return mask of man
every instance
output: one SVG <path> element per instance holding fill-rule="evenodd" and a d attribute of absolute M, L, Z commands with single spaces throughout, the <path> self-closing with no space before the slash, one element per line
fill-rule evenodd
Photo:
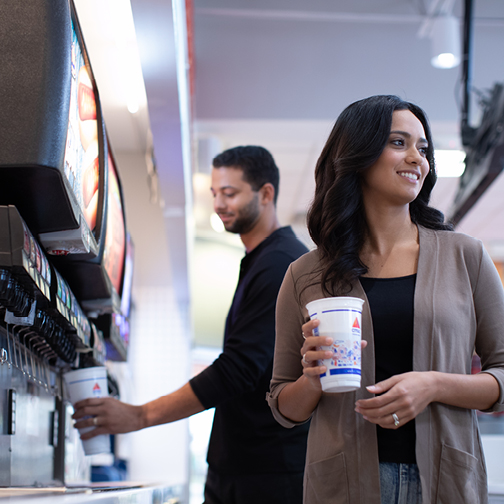
<path fill-rule="evenodd" d="M 275 308 L 278 291 L 289 264 L 308 250 L 298 241 L 290 227 L 280 227 L 276 213 L 279 178 L 279 171 L 271 155 L 266 149 L 256 146 L 243 146 L 224 151 L 213 160 L 211 191 L 214 197 L 214 207 L 227 231 L 239 234 L 247 252 L 241 263 L 239 280 L 226 323 L 223 352 L 211 365 L 177 391 L 140 406 L 133 406 L 110 398 L 85 400 L 75 405 L 74 419 L 81 419 L 74 427 L 98 426 L 94 431 L 82 435 L 83 440 L 102 433 L 124 433 L 185 418 L 206 409 L 216 407 L 207 458 L 209 466 L 205 490 L 205 504 L 302 504 L 302 484 L 306 445 L 307 424 L 286 430 L 276 422 L 265 399 L 271 377 L 275 335 Z M 83 419 L 88 414 L 94 418 Z"/>

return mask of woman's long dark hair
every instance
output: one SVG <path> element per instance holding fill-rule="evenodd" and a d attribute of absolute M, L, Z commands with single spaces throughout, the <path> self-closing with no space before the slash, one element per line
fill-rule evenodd
<path fill-rule="evenodd" d="M 358 101 L 347 107 L 338 118 L 317 162 L 315 173 L 316 185 L 314 198 L 308 213 L 307 221 L 310 234 L 319 251 L 321 262 L 321 278 L 323 289 L 327 294 L 334 295 L 347 292 L 356 279 L 367 272 L 367 267 L 360 261 L 359 253 L 364 243 L 367 227 L 364 211 L 361 186 L 361 174 L 376 162 L 384 150 L 390 135 L 393 111 L 410 110 L 422 123 L 428 143 L 427 158 L 430 168 L 419 195 L 410 205 L 410 215 L 413 222 L 431 229 L 450 230 L 452 226 L 444 222 L 444 216 L 440 211 L 428 206 L 431 192 L 437 179 L 435 168 L 431 132 L 426 115 L 421 108 L 392 95 L 379 95 Z"/>

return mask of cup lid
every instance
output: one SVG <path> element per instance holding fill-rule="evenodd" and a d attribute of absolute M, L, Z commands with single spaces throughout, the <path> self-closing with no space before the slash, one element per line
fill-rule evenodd
<path fill-rule="evenodd" d="M 364 301 L 362 298 L 339 296 L 341 297 L 331 297 L 314 300 L 306 304 L 306 308 L 309 313 L 319 310 L 326 309 L 351 308 L 357 310 L 361 312 Z"/>

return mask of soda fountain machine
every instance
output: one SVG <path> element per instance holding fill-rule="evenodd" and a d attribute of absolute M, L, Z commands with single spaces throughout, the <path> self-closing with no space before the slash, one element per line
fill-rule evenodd
<path fill-rule="evenodd" d="M 72 0 L 27 0 L 22 2 L 6 1 L 0 11 L 0 165 L 0 487 L 45 487 L 64 486 L 72 464 L 79 460 L 68 456 L 70 445 L 81 443 L 70 422 L 71 410 L 62 377 L 66 370 L 105 364 L 105 359 L 126 360 L 129 334 L 128 313 L 124 312 L 131 294 L 132 244 L 126 228 L 120 178 L 107 138 L 98 91 Z"/>

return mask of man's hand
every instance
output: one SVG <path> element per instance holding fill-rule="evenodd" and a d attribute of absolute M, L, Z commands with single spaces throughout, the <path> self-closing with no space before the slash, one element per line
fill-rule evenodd
<path fill-rule="evenodd" d="M 143 428 L 145 423 L 142 406 L 136 406 L 124 403 L 110 397 L 100 398 L 86 399 L 75 404 L 72 418 L 77 421 L 74 426 L 78 429 L 89 427 L 96 427 L 93 430 L 81 435 L 81 439 L 86 440 L 102 434 L 114 434 L 125 433 L 135 431 Z"/>
<path fill-rule="evenodd" d="M 141 406 L 136 406 L 119 401 L 110 397 L 87 399 L 79 402 L 74 405 L 75 412 L 72 418 L 79 421 L 73 426 L 79 429 L 90 427 L 96 427 L 95 429 L 81 435 L 81 439 L 86 440 L 101 434 L 113 434 L 126 433 L 157 425 L 173 422 L 203 411 L 204 407 L 192 390 L 190 383 L 186 383 L 179 389 L 167 395 L 160 397 Z"/>

